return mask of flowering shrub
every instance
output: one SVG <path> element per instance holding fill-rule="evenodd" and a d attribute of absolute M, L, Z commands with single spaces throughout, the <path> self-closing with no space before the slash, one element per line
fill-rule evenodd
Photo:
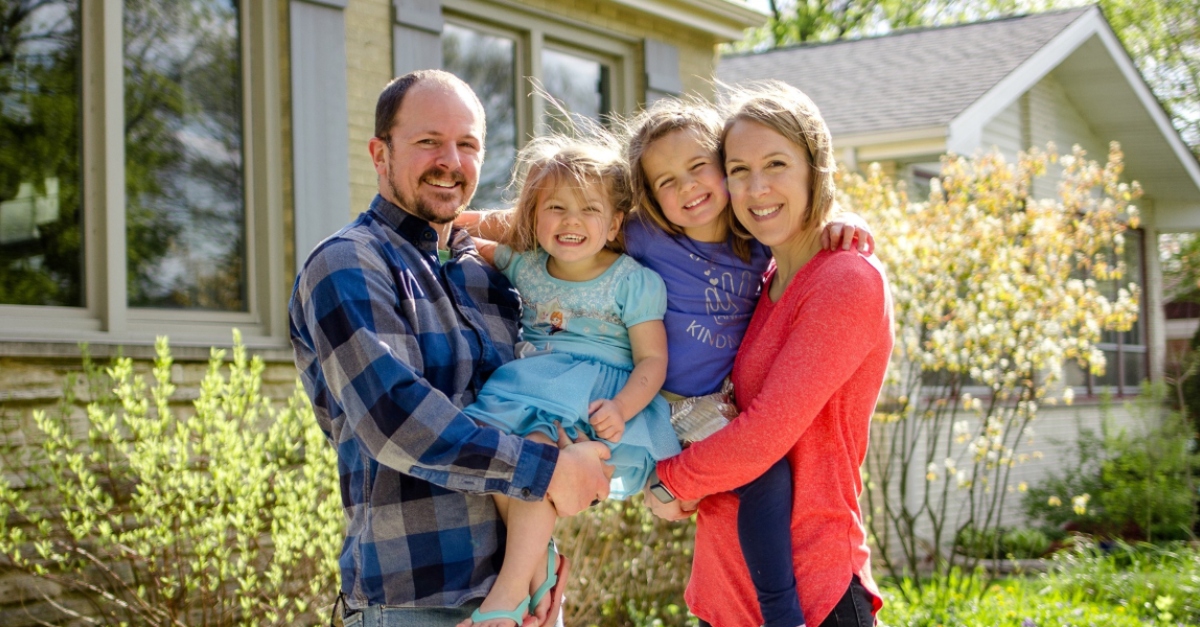
<path fill-rule="evenodd" d="M 150 383 L 135 371 L 132 359 L 118 359 L 105 375 L 85 357 L 84 365 L 94 394 L 83 420 L 78 419 L 70 380 L 61 410 L 55 414 L 34 412 L 38 445 L 24 444 L 21 438 L 6 438 L 4 467 L 19 474 L 0 479 L 0 559 L 5 565 L 53 581 L 67 590 L 86 596 L 103 624 L 171 625 L 312 624 L 319 622 L 317 605 L 331 605 L 337 592 L 336 563 L 342 525 L 334 453 L 317 426 L 308 403 L 299 388 L 284 408 L 275 407 L 261 392 L 263 361 L 249 358 L 236 333 L 232 362 L 225 362 L 224 351 L 214 349 L 198 397 L 187 412 L 172 404 L 171 359 L 166 340 L 160 337 Z M 75 611 L 56 604 L 68 617 Z"/>
<path fill-rule="evenodd" d="M 936 572 L 944 573 L 959 563 L 971 571 L 978 559 L 953 550 L 958 530 L 967 526 L 999 539 L 1011 468 L 1035 454 L 1020 450 L 1041 405 L 1072 401 L 1071 390 L 1061 388 L 1064 364 L 1071 361 L 1099 375 L 1106 361 L 1098 346 L 1103 330 L 1127 331 L 1137 318 L 1139 290 L 1136 284 L 1125 282 L 1122 258 L 1125 225 L 1136 227 L 1139 186 L 1121 182 L 1122 155 L 1114 143 L 1105 166 L 1087 160 L 1081 149 L 1060 158 L 1052 149 L 1024 154 L 1012 165 L 995 153 L 972 159 L 951 155 L 943 159 L 941 179 L 934 179 L 928 202 L 913 202 L 875 166 L 865 176 L 849 175 L 840 182 L 844 204 L 863 215 L 879 232 L 878 254 L 889 267 L 897 333 L 893 360 L 874 422 L 866 488 L 866 503 L 873 536 L 884 564 L 894 577 L 916 572 L 929 552 Z M 1034 198 L 1034 182 L 1054 164 L 1062 167 L 1056 198 Z"/>

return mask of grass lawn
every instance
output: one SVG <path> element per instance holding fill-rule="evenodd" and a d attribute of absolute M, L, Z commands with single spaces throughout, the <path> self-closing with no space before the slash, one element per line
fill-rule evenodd
<path fill-rule="evenodd" d="M 1099 627 L 1200 625 L 1200 545 L 1178 544 L 1166 546 L 1118 544 L 1105 551 L 1090 543 L 1084 543 L 1055 555 L 1049 573 L 999 580 L 984 588 L 980 578 L 953 575 L 940 587 L 927 584 L 919 592 L 911 582 L 884 582 L 885 606 L 878 618 L 887 626 L 940 627 L 1047 627 L 1054 626 Z"/>

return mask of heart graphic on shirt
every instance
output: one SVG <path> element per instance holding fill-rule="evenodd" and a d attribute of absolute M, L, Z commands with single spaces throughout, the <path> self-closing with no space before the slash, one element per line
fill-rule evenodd
<path fill-rule="evenodd" d="M 711 275 L 712 271 L 712 269 L 710 268 L 704 272 L 705 276 L 707 276 Z"/>
<path fill-rule="evenodd" d="M 710 284 L 714 286 L 718 285 L 719 281 L 719 279 L 714 277 L 709 280 Z"/>

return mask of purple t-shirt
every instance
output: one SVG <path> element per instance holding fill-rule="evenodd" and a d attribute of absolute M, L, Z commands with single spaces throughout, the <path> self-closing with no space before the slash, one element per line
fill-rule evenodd
<path fill-rule="evenodd" d="M 771 258 L 769 248 L 751 241 L 751 260 L 746 262 L 737 257 L 727 243 L 699 242 L 685 236 L 668 234 L 650 221 L 635 217 L 628 219 L 625 230 L 626 252 L 645 266 L 657 272 L 665 282 L 667 294 L 667 308 L 664 318 L 668 342 L 668 367 L 664 390 L 683 396 L 699 396 L 717 391 L 732 369 L 737 350 L 750 321 L 761 290 L 762 276 Z"/>

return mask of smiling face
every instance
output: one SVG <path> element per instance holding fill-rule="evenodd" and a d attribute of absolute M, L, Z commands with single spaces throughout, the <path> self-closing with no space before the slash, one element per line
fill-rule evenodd
<path fill-rule="evenodd" d="M 621 220 L 614 210 L 603 185 L 595 181 L 584 181 L 581 186 L 572 181 L 553 181 L 538 194 L 535 210 L 535 234 L 539 246 L 549 254 L 557 268 L 579 270 L 578 274 L 588 274 L 599 262 L 598 258 L 607 243 L 615 239 L 619 231 Z"/>
<path fill-rule="evenodd" d="M 721 217 L 728 203 L 723 171 L 717 155 L 703 144 L 692 129 L 680 129 L 669 133 L 654 141 L 646 148 L 640 163 L 653 196 L 669 222 L 681 228 L 688 237 L 700 241 L 725 241 L 725 224 Z"/>
<path fill-rule="evenodd" d="M 387 139 L 373 138 L 369 146 L 379 179 L 380 194 L 407 212 L 433 224 L 447 224 L 464 210 L 475 192 L 483 156 L 483 117 L 460 87 L 432 80 L 424 80 L 413 85 L 405 95 Z"/>
<path fill-rule="evenodd" d="M 730 127 L 725 137 L 725 166 L 731 201 L 736 217 L 756 239 L 774 250 L 802 240 L 806 234 L 804 224 L 810 206 L 812 170 L 807 151 L 768 126 L 741 118 Z"/>

